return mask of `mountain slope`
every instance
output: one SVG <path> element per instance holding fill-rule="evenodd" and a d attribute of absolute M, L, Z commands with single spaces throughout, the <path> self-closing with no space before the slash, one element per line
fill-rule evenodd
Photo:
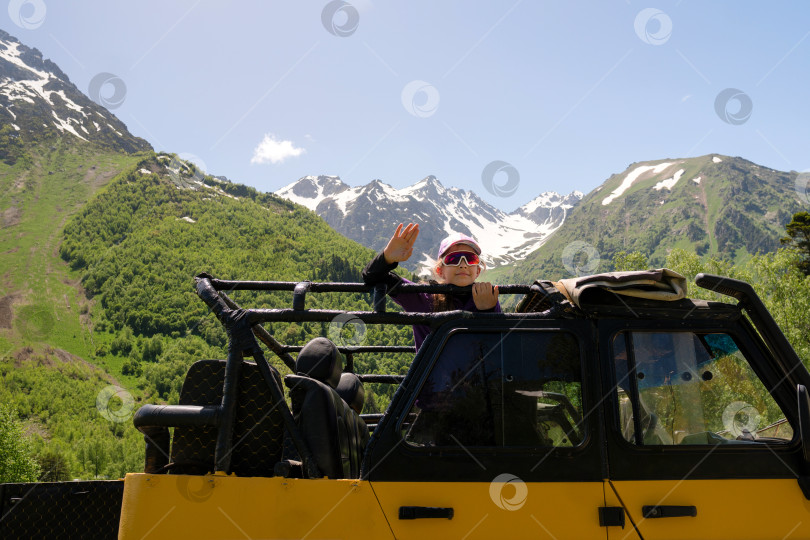
<path fill-rule="evenodd" d="M 657 160 L 632 164 L 625 172 L 614 175 L 585 197 L 555 234 L 540 248 L 505 274 L 504 279 L 517 282 L 568 277 L 580 267 L 590 272 L 609 271 L 612 258 L 619 251 L 639 251 L 649 258 L 651 266 L 662 265 L 669 251 L 675 247 L 741 262 L 757 252 L 770 252 L 777 249 L 786 223 L 802 206 L 794 189 L 795 173 L 787 173 L 765 168 L 738 157 L 709 155 L 696 158 Z"/>
<path fill-rule="evenodd" d="M 28 143 L 50 140 L 63 135 L 68 135 L 106 149 L 129 153 L 153 149 L 146 141 L 130 134 L 124 124 L 108 111 L 86 97 L 52 61 L 43 58 L 39 50 L 29 48 L 7 33 L 0 29 L 0 122 L 6 128 L 6 136 L 11 134 Z M 7 157 L 0 155 L 0 160 Z"/>
<path fill-rule="evenodd" d="M 475 237 L 482 245 L 485 260 L 490 267 L 503 265 L 522 258 L 539 247 L 564 221 L 568 213 L 581 199 L 582 194 L 576 191 L 565 197 L 552 192 L 542 194 L 522 207 L 508 214 L 485 202 L 473 192 L 456 188 L 446 188 L 433 176 L 429 176 L 411 186 L 398 190 L 378 180 L 362 186 L 352 188 L 335 176 L 307 176 L 277 191 L 276 194 L 303 205 L 314 211 L 341 234 L 375 250 L 383 249 L 399 222 L 413 221 L 420 223 L 420 232 L 409 267 L 430 266 L 436 256 L 435 251 L 442 239 L 452 232 L 461 232 Z"/>
<path fill-rule="evenodd" d="M 143 372 L 145 393 L 161 399 L 176 400 L 183 374 L 190 363 L 206 354 L 224 355 L 226 342 L 221 326 L 194 293 L 192 277 L 203 271 L 223 279 L 295 281 L 359 281 L 361 269 L 374 253 L 337 233 L 315 214 L 276 196 L 195 173 L 191 166 L 167 154 L 146 157 L 115 180 L 66 225 L 60 253 L 80 275 L 85 288 L 98 304 L 95 331 L 106 332 L 133 345 L 121 348 L 109 343 L 118 368 L 137 373 Z M 308 295 L 306 307 L 315 307 L 365 310 L 369 308 L 369 295 Z M 273 324 L 271 329 L 282 341 L 301 342 L 326 332 L 328 324 Z M 257 293 L 242 291 L 233 296 L 247 307 L 288 307 L 292 302 L 290 293 Z M 369 328 L 365 339 L 372 343 L 412 344 L 410 328 Z M 399 373 L 407 366 L 408 358 L 384 356 L 357 360 L 358 369 L 381 370 Z M 147 340 L 160 342 L 163 352 L 155 356 L 147 351 Z M 282 372 L 287 369 L 274 358 L 270 359 Z M 188 345 L 188 353 L 179 350 Z"/>

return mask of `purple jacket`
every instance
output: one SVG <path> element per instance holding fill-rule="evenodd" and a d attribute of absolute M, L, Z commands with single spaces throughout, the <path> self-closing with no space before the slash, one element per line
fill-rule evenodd
<path fill-rule="evenodd" d="M 433 312 L 432 300 L 431 295 L 424 293 L 406 293 L 398 294 L 395 289 L 399 284 L 412 282 L 395 274 L 391 271 L 397 267 L 397 263 L 387 264 L 381 251 L 364 269 L 362 274 L 364 282 L 368 285 L 374 285 L 382 282 L 386 283 L 389 294 L 393 301 L 399 305 L 407 312 Z M 475 306 L 471 293 L 450 296 L 455 309 L 476 312 L 490 312 L 501 313 L 501 308 L 499 303 L 489 310 L 480 310 Z M 431 330 L 429 325 L 413 325 L 414 340 L 417 352 Z"/>

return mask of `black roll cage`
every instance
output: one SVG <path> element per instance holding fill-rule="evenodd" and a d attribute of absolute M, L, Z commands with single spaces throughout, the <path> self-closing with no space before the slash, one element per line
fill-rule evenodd
<path fill-rule="evenodd" d="M 223 325 L 228 336 L 228 354 L 225 367 L 222 402 L 218 405 L 143 405 L 133 417 L 134 424 L 147 438 L 147 471 L 150 463 L 149 446 L 156 447 L 166 458 L 163 468 L 168 467 L 169 444 L 167 435 L 156 436 L 157 431 L 170 427 L 217 427 L 217 436 L 214 459 L 214 470 L 230 473 L 233 433 L 240 371 L 244 357 L 252 357 L 275 402 L 284 405 L 280 407 L 283 423 L 302 461 L 304 478 L 318 478 L 322 476 L 286 403 L 284 394 L 258 342 L 262 342 L 295 373 L 295 361 L 289 353 L 300 351 L 302 347 L 281 344 L 260 324 L 267 322 L 333 322 L 337 316 L 361 321 L 366 324 L 427 325 L 434 329 L 449 321 L 470 319 L 499 321 L 520 320 L 532 314 L 545 318 L 570 316 L 571 306 L 563 297 L 539 282 L 530 285 L 499 285 L 500 293 L 527 295 L 522 304 L 525 310 L 519 313 L 476 313 L 460 310 L 441 312 L 386 312 L 386 287 L 384 283 L 371 286 L 360 283 L 249 281 L 220 280 L 204 273 L 195 277 L 195 291 Z M 802 363 L 753 289 L 749 284 L 720 276 L 701 274 L 696 277 L 697 285 L 735 298 L 746 311 L 790 383 L 807 382 L 807 372 L 798 368 Z M 306 309 L 306 295 L 311 292 L 372 293 L 373 311 L 356 311 Z M 244 309 L 226 294 L 233 290 L 293 291 L 292 309 Z M 415 353 L 414 346 L 338 346 L 338 350 L 346 357 L 346 371 L 354 372 L 354 355 L 364 353 Z M 397 293 L 463 293 L 471 291 L 471 286 L 459 287 L 448 285 L 403 283 L 397 286 Z M 359 374 L 361 381 L 373 383 L 400 384 L 406 377 L 397 375 Z M 368 420 L 379 420 L 382 414 L 364 415 Z"/>
<path fill-rule="evenodd" d="M 369 324 L 429 325 L 432 329 L 451 320 L 479 318 L 500 320 L 526 317 L 524 313 L 475 313 L 459 310 L 437 313 L 416 313 L 386 312 L 386 284 L 371 286 L 360 283 L 248 281 L 219 280 L 205 273 L 195 277 L 196 292 L 225 328 L 228 339 L 228 355 L 226 360 L 222 402 L 218 405 L 195 406 L 191 405 L 143 405 L 133 419 L 135 426 L 167 457 L 169 452 L 167 440 L 151 441 L 155 428 L 180 427 L 217 427 L 217 435 L 213 470 L 231 472 L 232 442 L 240 371 L 243 357 L 252 357 L 276 403 L 285 403 L 280 408 L 284 425 L 302 461 L 304 477 L 317 478 L 322 476 L 285 401 L 284 392 L 278 383 L 257 339 L 282 360 L 289 369 L 295 373 L 295 361 L 290 354 L 301 350 L 302 346 L 285 345 L 277 341 L 261 324 L 265 322 L 332 322 L 339 316 Z M 372 293 L 374 311 L 354 311 L 305 309 L 306 294 L 312 292 Z M 226 294 L 233 290 L 293 291 L 292 309 L 243 309 Z M 346 357 L 346 371 L 354 372 L 354 355 L 362 353 L 415 353 L 413 346 L 338 346 L 338 350 Z M 450 293 L 470 292 L 472 287 L 425 284 L 401 284 L 397 292 Z M 400 375 L 358 374 L 362 381 L 371 383 L 400 384 L 405 377 Z M 500 292 L 507 294 L 525 294 L 538 291 L 536 286 L 507 285 L 499 287 Z M 378 420 L 382 415 L 363 415 L 370 420 Z"/>

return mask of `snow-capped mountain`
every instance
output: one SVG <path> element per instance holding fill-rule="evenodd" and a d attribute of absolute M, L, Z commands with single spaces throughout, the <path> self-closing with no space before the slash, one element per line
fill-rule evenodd
<path fill-rule="evenodd" d="M 550 234 L 562 224 L 568 213 L 583 197 L 582 193 L 575 191 L 566 196 L 548 191 L 508 214 L 492 206 L 471 191 L 443 186 L 434 176 L 429 176 L 409 187 L 397 189 L 377 179 L 363 186 L 351 187 L 335 176 L 306 176 L 274 193 L 306 207 L 322 217 L 336 230 L 349 238 L 377 250 L 382 249 L 399 223 L 412 221 L 420 224 L 420 235 L 415 246 L 415 253 L 407 267 L 413 270 L 420 270 L 435 260 L 437 247 L 443 238 L 453 232 L 461 232 L 473 236 L 481 244 L 485 261 L 490 268 L 520 260 L 543 244 Z"/>
<path fill-rule="evenodd" d="M 95 143 L 101 146 L 131 152 L 152 149 L 149 143 L 130 134 L 125 125 L 106 109 L 93 102 L 72 83 L 56 64 L 42 57 L 41 53 L 22 44 L 10 34 L 0 30 L 0 124 L 11 127 L 14 133 L 25 141 L 41 141 L 46 138 L 68 134 L 78 139 Z"/>

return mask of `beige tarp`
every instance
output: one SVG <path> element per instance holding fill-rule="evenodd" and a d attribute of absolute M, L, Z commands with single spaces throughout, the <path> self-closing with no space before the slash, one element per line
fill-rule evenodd
<path fill-rule="evenodd" d="M 676 301 L 686 297 L 687 289 L 687 282 L 685 277 L 669 269 L 664 268 L 654 270 L 622 272 L 614 272 L 561 280 L 555 284 L 576 306 L 581 307 L 581 299 L 588 290 L 597 288 L 626 296 L 662 301 Z"/>

